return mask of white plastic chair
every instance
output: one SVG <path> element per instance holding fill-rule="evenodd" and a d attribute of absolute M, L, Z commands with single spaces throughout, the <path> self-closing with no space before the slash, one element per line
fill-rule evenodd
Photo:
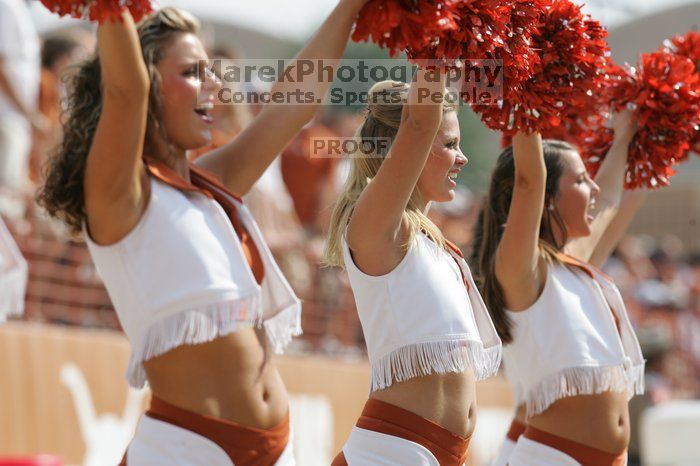
<path fill-rule="evenodd" d="M 640 421 L 640 449 L 643 466 L 700 466 L 700 401 L 688 400 L 670 402 L 648 408 L 642 415 Z"/>

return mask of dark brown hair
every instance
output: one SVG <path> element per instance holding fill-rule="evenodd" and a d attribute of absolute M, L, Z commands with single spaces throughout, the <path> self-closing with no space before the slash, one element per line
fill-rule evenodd
<path fill-rule="evenodd" d="M 50 157 L 44 170 L 45 182 L 38 194 L 37 201 L 52 216 L 65 222 L 74 234 L 80 233 L 85 215 L 83 182 L 87 158 L 102 110 L 101 69 L 99 54 L 95 55 L 77 67 L 68 81 L 68 91 L 66 117 L 63 123 L 63 139 L 54 154 Z M 145 142 L 147 148 L 157 133 L 168 140 L 160 123 L 160 76 L 157 66 L 165 50 L 180 33 L 198 33 L 199 23 L 190 13 L 174 8 L 162 8 L 138 24 L 138 34 L 143 56 L 150 78 L 149 104 Z"/>
<path fill-rule="evenodd" d="M 515 165 L 512 147 L 508 147 L 499 157 L 491 178 L 488 195 L 477 222 L 471 261 L 478 284 L 497 331 L 502 341 L 506 344 L 512 342 L 511 323 L 505 312 L 505 304 L 503 291 L 495 275 L 495 257 L 507 220 L 511 204 L 515 180 Z M 556 207 L 556 202 L 561 176 L 564 170 L 562 159 L 563 153 L 577 150 L 566 142 L 546 139 L 543 143 L 543 152 L 547 175 L 545 194 L 545 207 L 539 233 L 541 254 L 548 260 L 555 260 L 555 253 L 561 250 L 566 243 L 567 237 L 566 228 L 562 218 Z M 552 221 L 563 234 L 563 240 L 557 244 Z"/>

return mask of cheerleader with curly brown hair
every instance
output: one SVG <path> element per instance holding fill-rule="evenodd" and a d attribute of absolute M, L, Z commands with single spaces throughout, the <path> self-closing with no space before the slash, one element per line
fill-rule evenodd
<path fill-rule="evenodd" d="M 285 146 L 314 114 L 318 105 L 268 104 L 238 136 L 227 144 L 189 163 L 186 152 L 211 143 L 211 110 L 221 83 L 200 63 L 208 59 L 197 33 L 198 23 L 188 12 L 166 7 L 145 19 L 137 28 L 128 12 L 123 12 L 119 21 L 106 21 L 98 28 L 99 54 L 80 68 L 71 85 L 69 114 L 61 147 L 53 158 L 40 200 L 50 213 L 65 220 L 76 232 L 83 232 L 93 259 L 106 285 L 132 349 L 126 376 L 131 387 L 150 385 L 153 395 L 150 409 L 142 419 L 124 459 L 127 464 L 293 465 L 287 392 L 267 348 L 279 352 L 300 330 L 300 303 L 277 266 L 254 221 L 241 199 Z M 315 35 L 290 65 L 293 76 L 301 60 L 324 59 L 324 65 L 336 66 L 344 50 L 354 19 L 366 0 L 341 0 Z M 292 82 L 279 80 L 271 91 L 288 95 L 297 91 L 323 97 L 331 82 Z"/>

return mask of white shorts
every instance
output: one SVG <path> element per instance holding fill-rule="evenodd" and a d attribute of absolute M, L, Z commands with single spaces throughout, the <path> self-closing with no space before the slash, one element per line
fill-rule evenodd
<path fill-rule="evenodd" d="M 439 462 L 429 450 L 420 444 L 394 436 L 359 428 L 355 426 L 352 431 L 342 451 L 349 466 L 440 466 Z"/>
<path fill-rule="evenodd" d="M 131 466 L 233 466 L 233 462 L 221 447 L 212 441 L 198 434 L 175 425 L 151 418 L 147 416 L 142 416 L 126 455 L 126 465 Z M 290 440 L 275 466 L 296 466 L 293 454 L 292 439 L 290 434 Z"/>
<path fill-rule="evenodd" d="M 583 465 L 570 456 L 558 450 L 551 447 L 527 438 L 523 435 L 519 439 L 512 453 L 508 462 L 508 466 L 590 466 L 588 465 Z M 627 463 L 625 458 L 625 465 Z"/>
<path fill-rule="evenodd" d="M 498 455 L 495 460 L 491 464 L 491 466 L 507 466 L 512 453 L 516 446 L 516 442 L 512 441 L 510 438 L 506 437 L 503 442 Z"/>

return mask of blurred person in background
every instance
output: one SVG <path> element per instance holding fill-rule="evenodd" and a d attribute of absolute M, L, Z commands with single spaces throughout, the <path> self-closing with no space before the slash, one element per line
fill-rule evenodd
<path fill-rule="evenodd" d="M 647 408 L 672 400 L 672 389 L 671 384 L 666 374 L 666 365 L 673 346 L 670 335 L 661 328 L 650 327 L 637 330 L 639 340 L 643 355 L 646 361 L 645 372 L 645 393 L 630 400 L 630 441 L 628 455 L 628 466 L 641 466 L 640 437 L 640 421 L 642 414 Z"/>
<path fill-rule="evenodd" d="M 38 98 L 38 110 L 46 118 L 47 128 L 43 137 L 35 137 L 32 146 L 29 162 L 29 177 L 32 183 L 36 185 L 41 181 L 41 170 L 50 151 L 61 141 L 61 128 L 62 102 L 66 96 L 65 83 L 66 72 L 74 65 L 85 59 L 94 51 L 95 41 L 93 35 L 84 29 L 73 29 L 52 34 L 44 38 L 41 50 L 41 60 L 40 83 Z"/>
<path fill-rule="evenodd" d="M 29 180 L 29 157 L 32 141 L 32 131 L 39 135 L 45 134 L 49 128 L 46 119 L 38 110 L 37 103 L 40 78 L 40 41 L 30 16 L 27 4 L 24 0 L 0 0 L 0 190 L 6 195 L 20 197 L 28 192 Z M 21 216 L 24 203 L 24 198 L 19 208 L 20 212 L 14 211 Z M 9 206 L 0 204 L 0 208 Z"/>
<path fill-rule="evenodd" d="M 23 0 L 0 0 L 0 295 L 0 322 L 9 314 L 18 314 L 23 311 L 28 269 L 11 234 L 13 224 L 5 226 L 3 215 L 18 223 L 22 220 L 31 193 L 28 174 L 29 160 L 33 131 L 38 135 L 45 134 L 47 125 L 45 118 L 37 111 L 37 97 L 39 89 L 40 61 L 40 42 L 29 14 L 27 3 Z"/>
<path fill-rule="evenodd" d="M 614 278 L 619 287 L 624 294 L 630 291 L 633 286 L 639 281 L 651 277 L 655 274 L 655 270 L 651 262 L 643 240 L 636 236 L 630 235 L 626 235 L 620 242 L 612 254 L 603 265 L 603 270 L 609 275 Z"/>
<path fill-rule="evenodd" d="M 325 151 L 321 153 L 315 151 L 313 145 L 315 140 L 323 140 L 334 139 L 339 136 L 329 127 L 329 120 L 336 118 L 333 114 L 327 112 L 323 116 L 319 116 L 307 125 L 303 129 L 281 154 L 280 160 L 282 177 L 293 201 L 296 214 L 306 234 L 306 238 L 312 238 L 327 231 L 328 217 L 321 218 L 321 213 L 325 206 L 321 203 L 328 198 L 324 194 L 332 184 L 332 176 L 342 155 L 329 150 L 329 144 L 324 144 Z"/>
<path fill-rule="evenodd" d="M 463 227 L 466 225 L 473 225 L 479 212 L 478 205 L 475 201 L 474 196 L 470 189 L 463 185 L 458 185 L 455 189 L 455 197 L 452 201 L 444 203 L 436 203 L 429 213 L 429 216 L 444 233 L 446 237 L 452 238 L 453 242 L 462 249 L 466 249 L 472 243 L 473 237 L 473 229 Z"/>
<path fill-rule="evenodd" d="M 683 309 L 688 301 L 688 290 L 682 275 L 681 265 L 677 259 L 660 246 L 650 255 L 649 260 L 653 267 L 653 276 L 645 280 L 640 281 L 635 288 L 634 295 L 636 300 L 646 309 L 668 310 L 673 311 Z"/>
<path fill-rule="evenodd" d="M 678 346 L 689 362 L 691 379 L 694 381 L 694 397 L 700 398 L 700 253 L 697 252 L 690 255 L 687 260 L 688 270 L 688 278 L 689 296 L 687 309 L 682 312 L 677 321 L 678 341 Z"/>

